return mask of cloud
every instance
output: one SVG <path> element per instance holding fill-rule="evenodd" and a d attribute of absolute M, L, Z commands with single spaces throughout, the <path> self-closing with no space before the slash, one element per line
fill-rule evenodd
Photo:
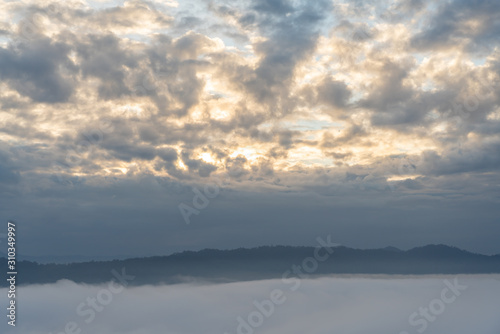
<path fill-rule="evenodd" d="M 288 0 L 258 0 L 252 8 L 257 11 L 262 13 L 266 13 L 278 15 L 282 15 L 287 14 L 293 11 L 294 9 Z"/>
<path fill-rule="evenodd" d="M 109 289 L 107 285 L 99 286 L 78 285 L 69 281 L 63 281 L 50 285 L 24 287 L 17 300 L 19 310 L 24 315 L 17 319 L 16 329 L 1 323 L 4 334 L 23 332 L 27 334 L 58 333 L 65 330 L 66 323 L 74 322 L 81 331 L 96 333 L 124 333 L 128 334 L 171 333 L 238 333 L 239 317 L 248 324 L 248 318 L 253 314 L 252 324 L 261 324 L 249 331 L 264 333 L 289 333 L 293 332 L 330 333 L 333 329 L 342 332 L 385 334 L 402 332 L 415 333 L 426 325 L 425 333 L 433 334 L 451 331 L 458 334 L 474 332 L 480 334 L 489 334 L 498 329 L 498 282 L 491 277 L 460 276 L 457 280 L 458 284 L 466 287 L 450 304 L 444 304 L 444 310 L 437 309 L 437 316 L 429 311 L 433 321 L 428 321 L 418 313 L 420 307 L 436 311 L 436 301 L 442 298 L 441 291 L 447 288 L 446 279 L 453 285 L 454 277 L 396 278 L 357 277 L 302 279 L 296 292 L 291 289 L 296 282 L 276 280 L 245 282 L 213 285 L 200 282 L 167 286 L 148 286 L 129 288 L 110 296 L 103 291 Z M 269 306 L 272 291 L 282 291 L 280 303 Z M 95 298 L 99 312 L 93 311 L 94 319 L 90 316 L 92 308 L 87 303 L 88 298 Z M 262 315 L 262 321 L 258 315 L 259 310 L 255 304 L 263 305 L 270 316 Z M 413 325 L 408 322 L 413 312 L 418 312 Z M 453 294 L 450 289 L 444 297 L 450 298 Z M 80 316 L 75 310 L 80 306 Z M 239 332 L 246 333 L 243 327 Z"/>
<path fill-rule="evenodd" d="M 67 101 L 72 94 L 74 89 L 74 82 L 73 78 L 76 73 L 76 68 L 72 61 L 68 58 L 69 49 L 62 43 L 54 42 L 46 38 L 42 38 L 35 41 L 22 43 L 16 46 L 10 45 L 0 49 L 0 75 L 10 86 L 21 94 L 30 98 L 36 102 L 47 102 L 51 103 Z"/>
<path fill-rule="evenodd" d="M 424 29 L 413 37 L 412 41 L 412 45 L 420 50 L 425 50 L 445 48 L 451 48 L 455 45 L 460 45 L 469 52 L 484 51 L 489 48 L 488 44 L 498 42 L 497 36 L 499 31 L 498 16 L 500 12 L 500 7 L 498 3 L 485 0 L 477 1 L 473 3 L 465 0 L 455 0 L 443 4 L 437 8 L 436 12 L 429 18 L 428 28 Z"/>
<path fill-rule="evenodd" d="M 348 100 L 351 96 L 351 93 L 347 86 L 344 82 L 335 81 L 327 77 L 323 81 L 317 88 L 318 92 L 318 100 L 330 106 L 338 108 L 345 108 L 347 104 Z"/>
<path fill-rule="evenodd" d="M 312 3 L 300 3 L 294 10 L 294 14 L 275 20 L 261 22 L 260 28 L 267 39 L 261 42 L 256 43 L 255 48 L 261 59 L 255 71 L 254 77 L 246 81 L 245 85 L 248 91 L 260 101 L 271 103 L 279 96 L 283 98 L 290 98 L 287 86 L 294 73 L 296 65 L 306 57 L 314 50 L 318 36 L 318 25 L 324 18 L 324 12 L 330 8 L 329 3 L 324 0 Z M 282 1 L 263 1 L 256 6 L 265 12 L 287 11 L 292 9 L 285 9 Z"/>
<path fill-rule="evenodd" d="M 128 55 L 128 52 L 120 47 L 120 40 L 111 34 L 106 36 L 89 36 L 89 40 L 77 46 L 78 54 L 81 58 L 80 67 L 84 78 L 88 76 L 99 78 L 101 83 L 98 88 L 98 93 L 101 98 L 106 100 L 119 97 L 131 93 L 124 81 L 125 77 L 125 68 L 130 68 L 135 66 L 135 60 Z"/>

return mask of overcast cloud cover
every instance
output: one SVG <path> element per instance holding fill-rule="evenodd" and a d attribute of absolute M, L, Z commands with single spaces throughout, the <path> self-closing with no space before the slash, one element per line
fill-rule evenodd
<path fill-rule="evenodd" d="M 95 312 L 95 317 L 89 322 L 89 315 L 79 316 L 75 310 L 89 298 L 95 298 L 109 286 L 86 286 L 67 281 L 63 281 L 50 285 L 24 287 L 19 294 L 19 322 L 14 330 L 2 322 L 3 333 L 43 334 L 64 332 L 66 324 L 74 322 L 81 333 L 106 334 L 172 334 L 176 333 L 189 334 L 233 334 L 238 332 L 238 317 L 245 319 L 257 309 L 253 302 L 260 304 L 265 300 L 269 300 L 271 292 L 277 288 L 284 292 L 269 317 L 265 317 L 260 326 L 250 329 L 256 333 L 271 334 L 309 333 L 314 334 L 340 333 L 363 334 L 440 334 L 444 333 L 463 334 L 497 334 L 500 327 L 498 312 L 500 308 L 500 281 L 494 280 L 494 276 L 460 276 L 455 277 L 399 278 L 335 278 L 303 279 L 297 291 L 292 291 L 293 284 L 286 284 L 279 280 L 272 280 L 213 285 L 207 284 L 190 284 L 128 288 L 122 292 L 114 295 L 109 303 L 102 307 L 101 312 Z M 460 288 L 459 295 L 442 309 L 438 306 L 443 290 L 447 288 L 445 280 L 453 283 L 456 278 Z M 427 308 L 432 320 L 423 325 L 423 316 L 413 317 L 419 325 L 410 325 L 409 318 L 415 312 L 419 312 L 420 308 Z M 453 299 L 454 294 L 448 289 L 444 295 L 447 300 Z M 432 309 L 439 311 L 437 317 L 430 313 Z M 87 306 L 80 309 L 84 312 L 91 308 Z M 6 289 L 0 289 L 1 294 L 6 293 Z M 240 333 L 250 334 L 243 329 Z"/>
<path fill-rule="evenodd" d="M 407 248 L 430 243 L 445 243 L 487 254 L 499 253 L 500 80 L 500 3 L 486 0 L 412 1 L 193 0 L 177 1 L 59 1 L 0 1 L 0 216 L 18 222 L 20 254 L 144 255 L 163 254 L 186 249 L 247 247 L 266 244 L 312 245 L 317 236 L 332 234 L 337 243 L 361 248 L 392 246 Z M 193 186 L 203 192 L 206 184 L 211 185 L 223 178 L 223 190 L 195 209 Z M 196 210 L 187 225 L 178 207 L 182 203 Z"/>

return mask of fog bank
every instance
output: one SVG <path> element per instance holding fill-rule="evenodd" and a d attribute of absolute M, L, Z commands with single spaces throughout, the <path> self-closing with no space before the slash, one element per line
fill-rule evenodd
<path fill-rule="evenodd" d="M 440 334 L 496 334 L 500 332 L 500 277 L 478 276 L 399 278 L 367 277 L 325 277 L 314 279 L 271 280 L 222 284 L 185 284 L 165 286 L 148 286 L 123 288 L 117 284 L 95 286 L 79 285 L 69 281 L 61 281 L 56 284 L 21 287 L 18 291 L 17 327 L 6 326 L 5 316 L 0 327 L 3 333 L 43 334 L 78 333 L 109 334 L 168 334 L 233 333 L 288 334 L 292 333 L 335 334 L 411 334 L 415 333 Z M 2 308 L 5 315 L 6 299 L 2 298 Z M 0 289 L 0 295 L 6 295 L 7 289 Z"/>

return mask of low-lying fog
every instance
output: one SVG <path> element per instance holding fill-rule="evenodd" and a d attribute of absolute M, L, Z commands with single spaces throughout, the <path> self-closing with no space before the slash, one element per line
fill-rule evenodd
<path fill-rule="evenodd" d="M 56 284 L 18 287 L 16 328 L 8 325 L 6 298 L 2 298 L 3 319 L 0 328 L 2 333 L 42 334 L 83 334 L 232 334 L 236 333 L 287 334 L 299 333 L 318 334 L 411 334 L 415 333 L 440 334 L 500 334 L 500 275 L 461 276 L 425 277 L 325 277 L 314 279 L 269 280 L 220 284 L 192 283 L 164 286 L 124 287 L 117 283 L 95 286 L 81 285 L 68 281 L 61 281 Z M 8 291 L 4 288 L 0 290 L 1 295 L 6 296 Z"/>

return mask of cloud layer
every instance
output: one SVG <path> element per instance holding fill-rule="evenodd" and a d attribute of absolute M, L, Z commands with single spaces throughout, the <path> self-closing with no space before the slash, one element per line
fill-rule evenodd
<path fill-rule="evenodd" d="M 19 318 L 15 331 L 2 323 L 3 333 L 43 334 L 64 332 L 65 324 L 74 322 L 83 333 L 131 334 L 176 333 L 189 334 L 208 333 L 212 334 L 237 333 L 239 324 L 238 317 L 248 322 L 249 316 L 259 310 L 257 304 L 267 308 L 269 316 L 264 316 L 259 326 L 249 328 L 256 333 L 305 333 L 324 334 L 333 332 L 340 333 L 371 333 L 376 334 L 425 333 L 429 334 L 449 332 L 460 334 L 470 333 L 487 334 L 496 333 L 500 328 L 498 317 L 500 282 L 490 277 L 459 276 L 457 282 L 461 289 L 456 297 L 445 281 L 453 286 L 455 277 L 398 278 L 328 277 L 302 281 L 296 292 L 291 289 L 295 284 L 274 280 L 212 285 L 198 283 L 168 286 L 149 286 L 126 289 L 108 299 L 102 291 L 108 290 L 108 286 L 81 286 L 68 281 L 61 281 L 54 285 L 28 286 L 19 291 Z M 95 312 L 93 318 L 89 315 L 90 306 L 81 307 L 82 317 L 75 312 L 81 303 L 85 305 L 87 298 L 94 298 L 101 311 Z M 271 308 L 265 301 L 278 290 L 284 293 L 277 299 L 280 303 Z M 413 314 L 427 308 L 430 321 L 424 321 L 425 316 Z M 444 310 L 439 307 L 443 298 L 450 303 L 443 302 Z M 408 322 L 412 314 L 414 325 Z M 244 328 L 240 333 L 247 333 Z"/>

